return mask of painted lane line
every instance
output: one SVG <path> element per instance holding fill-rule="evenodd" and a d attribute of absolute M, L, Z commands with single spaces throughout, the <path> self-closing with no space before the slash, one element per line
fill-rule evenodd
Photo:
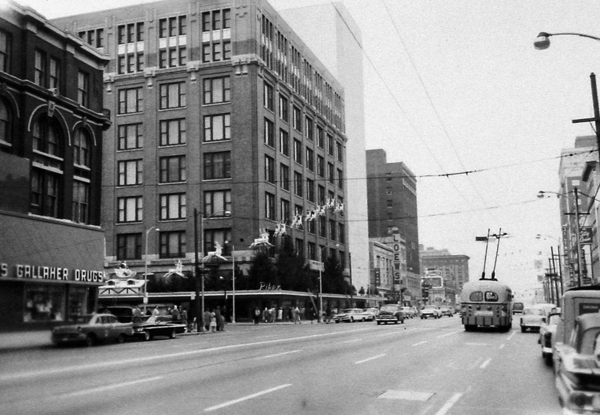
<path fill-rule="evenodd" d="M 444 415 L 448 413 L 448 412 L 456 403 L 462 397 L 463 393 L 455 393 L 444 405 L 435 415 Z"/>
<path fill-rule="evenodd" d="M 270 358 L 284 356 L 284 355 L 288 355 L 294 353 L 300 352 L 302 350 L 292 350 L 294 351 L 283 352 L 281 353 L 264 356 L 261 356 L 256 358 L 257 360 Z"/>
<path fill-rule="evenodd" d="M 178 358 L 186 356 L 204 354 L 217 351 L 232 350 L 250 346 L 257 346 L 269 344 L 274 344 L 313 339 L 341 334 L 337 332 L 329 332 L 324 334 L 303 336 L 288 338 L 246 343 L 241 343 L 196 350 L 192 350 L 168 354 L 133 358 L 75 366 L 70 366 L 39 371 L 35 371 L 0 375 L 0 382 L 11 381 L 28 378 L 47 376 L 55 376 L 59 373 L 78 372 L 88 370 L 94 370 L 130 364 L 136 365 L 142 362 L 148 362 L 164 360 L 172 358 Z M 361 328 L 342 332 L 345 334 L 363 331 L 368 329 Z"/>
<path fill-rule="evenodd" d="M 104 386 L 91 389 L 83 390 L 66 394 L 60 395 L 59 398 L 68 398 L 75 397 L 83 395 L 96 393 L 108 391 L 108 390 L 121 388 L 147 382 L 150 382 L 163 379 L 162 375 L 152 378 L 144 379 L 122 383 L 109 385 Z"/>
<path fill-rule="evenodd" d="M 480 369 L 484 369 L 488 366 L 492 359 L 493 358 L 488 358 L 480 367 Z"/>
<path fill-rule="evenodd" d="M 427 341 L 421 341 L 423 342 L 419 342 L 412 345 L 413 347 L 418 346 L 429 342 Z"/>
<path fill-rule="evenodd" d="M 459 333 L 463 332 L 463 330 L 458 330 L 460 331 L 456 331 L 444 334 L 437 337 L 437 339 L 438 339 L 449 336 Z"/>
<path fill-rule="evenodd" d="M 465 343 L 465 345 L 470 346 L 488 346 L 488 344 L 486 343 Z"/>
<path fill-rule="evenodd" d="M 362 341 L 362 339 L 352 339 L 354 340 L 350 340 L 342 342 L 344 344 L 353 343 Z"/>
<path fill-rule="evenodd" d="M 248 400 L 270 393 L 274 392 L 281 389 L 291 386 L 291 384 L 285 384 L 269 389 L 253 394 L 237 399 L 213 406 L 205 409 L 204 412 L 210 412 Z"/>
<path fill-rule="evenodd" d="M 513 336 L 517 333 L 517 331 L 513 331 L 509 337 L 508 336 L 507 340 L 511 340 Z"/>
<path fill-rule="evenodd" d="M 503 349 L 505 346 L 505 344 L 501 344 L 499 347 L 499 349 Z"/>
<path fill-rule="evenodd" d="M 360 364 L 373 360 L 377 359 L 381 357 L 385 356 L 385 354 L 381 354 L 376 356 L 375 356 L 359 361 L 355 362 L 355 364 Z"/>

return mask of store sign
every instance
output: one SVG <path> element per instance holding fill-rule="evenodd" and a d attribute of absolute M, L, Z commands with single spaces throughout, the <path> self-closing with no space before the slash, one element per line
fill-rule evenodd
<path fill-rule="evenodd" d="M 0 263 L 0 278 L 32 279 L 68 281 L 103 283 L 104 279 L 104 271 L 73 269 L 59 267 L 39 266 L 35 265 L 17 264 L 11 266 L 6 263 Z"/>

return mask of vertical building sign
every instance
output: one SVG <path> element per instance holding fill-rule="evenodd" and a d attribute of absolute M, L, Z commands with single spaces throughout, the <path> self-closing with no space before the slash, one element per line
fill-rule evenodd
<path fill-rule="evenodd" d="M 401 282 L 401 254 L 400 233 L 394 233 L 393 252 L 394 274 L 393 278 L 393 282 L 396 287 L 394 288 L 400 289 Z"/>

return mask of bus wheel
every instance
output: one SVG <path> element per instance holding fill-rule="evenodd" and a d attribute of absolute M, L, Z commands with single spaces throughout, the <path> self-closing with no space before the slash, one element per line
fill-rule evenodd
<path fill-rule="evenodd" d="M 474 325 L 464 325 L 465 331 L 474 331 L 475 327 Z"/>

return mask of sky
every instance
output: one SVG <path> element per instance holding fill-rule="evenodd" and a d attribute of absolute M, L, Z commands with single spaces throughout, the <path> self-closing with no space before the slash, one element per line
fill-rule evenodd
<path fill-rule="evenodd" d="M 365 84 L 365 120 L 367 149 L 385 149 L 389 162 L 404 162 L 418 178 L 419 242 L 426 247 L 449 250 L 452 255 L 469 255 L 471 280 L 478 278 L 483 270 L 485 243 L 475 241 L 475 237 L 502 232 L 508 235 L 489 247 L 485 274 L 491 275 L 497 247 L 496 276 L 519 293 L 536 287 L 538 271 L 534 267 L 535 259 L 547 264 L 551 245 L 556 250 L 560 236 L 560 216 L 557 198 L 537 199 L 538 191 L 559 191 L 558 168 L 561 149 L 574 147 L 575 137 L 595 134 L 590 124 L 573 124 L 572 120 L 594 116 L 589 75 L 600 67 L 600 42 L 575 36 L 554 36 L 549 50 L 534 50 L 533 43 L 539 32 L 559 33 L 572 32 L 600 36 L 600 3 L 596 0 L 581 1 L 535 0 L 342 0 L 345 6 L 361 30 Z M 20 0 L 20 4 L 29 5 L 49 19 L 93 11 L 143 3 L 150 0 L 101 0 L 90 2 L 66 0 Z M 330 3 L 324 0 L 271 0 L 275 8 Z"/>

